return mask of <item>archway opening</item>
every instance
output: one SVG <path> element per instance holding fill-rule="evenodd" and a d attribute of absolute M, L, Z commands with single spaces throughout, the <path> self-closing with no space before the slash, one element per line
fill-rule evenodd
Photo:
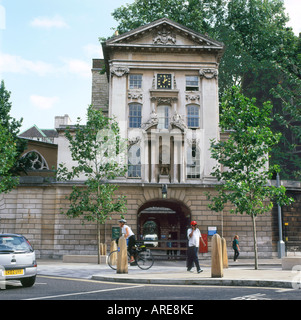
<path fill-rule="evenodd" d="M 191 213 L 189 208 L 180 201 L 168 199 L 158 199 L 149 201 L 142 205 L 138 211 L 137 228 L 137 236 L 138 240 L 144 240 L 147 246 L 154 250 L 154 252 L 164 258 L 169 254 L 175 258 L 179 258 L 186 255 L 187 239 L 186 233 L 191 219 Z M 148 239 L 152 241 L 145 241 Z"/>

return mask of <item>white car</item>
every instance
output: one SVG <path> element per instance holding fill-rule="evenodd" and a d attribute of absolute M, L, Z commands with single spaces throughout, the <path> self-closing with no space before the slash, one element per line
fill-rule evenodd
<path fill-rule="evenodd" d="M 36 261 L 35 252 L 29 242 L 24 236 L 16 234 L 0 234 L 0 280 L 20 280 L 24 287 L 30 287 L 34 285 L 36 277 L 37 271 L 37 265 Z"/>
<path fill-rule="evenodd" d="M 149 234 L 144 236 L 144 245 L 149 246 L 157 247 L 159 243 L 154 241 L 158 240 L 158 236 L 155 234 Z M 149 242 L 146 240 L 150 240 Z"/>

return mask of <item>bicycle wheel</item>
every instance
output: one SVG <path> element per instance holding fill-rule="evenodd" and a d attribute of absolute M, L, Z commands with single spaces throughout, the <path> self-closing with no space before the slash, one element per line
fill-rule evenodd
<path fill-rule="evenodd" d="M 113 270 L 117 270 L 117 256 L 118 250 L 114 251 L 113 251 L 108 255 L 107 259 L 107 263 Z"/>
<path fill-rule="evenodd" d="M 139 252 L 137 255 L 136 261 L 139 268 L 145 270 L 146 270 L 152 267 L 154 263 L 154 259 L 152 254 L 150 250 L 148 249 L 149 250 Z"/>
<path fill-rule="evenodd" d="M 117 270 L 117 256 L 118 250 L 112 252 L 108 255 L 107 259 L 107 263 L 113 270 Z M 129 263 L 130 259 L 130 255 L 131 254 L 127 253 L 128 263 L 129 267 L 130 265 L 134 265 L 134 263 L 132 264 Z"/>

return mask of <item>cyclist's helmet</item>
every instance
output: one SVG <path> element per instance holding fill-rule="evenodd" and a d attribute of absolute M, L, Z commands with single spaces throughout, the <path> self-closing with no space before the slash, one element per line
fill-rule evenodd
<path fill-rule="evenodd" d="M 191 225 L 193 226 L 197 225 L 197 222 L 195 221 L 191 221 Z"/>
<path fill-rule="evenodd" d="M 125 223 L 128 222 L 124 219 L 121 219 L 117 221 L 121 223 Z"/>

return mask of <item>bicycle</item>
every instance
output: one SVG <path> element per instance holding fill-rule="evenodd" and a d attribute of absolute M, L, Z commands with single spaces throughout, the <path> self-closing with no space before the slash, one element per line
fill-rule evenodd
<path fill-rule="evenodd" d="M 127 252 L 128 256 L 128 264 L 131 266 L 137 265 L 140 269 L 144 270 L 148 270 L 149 269 L 153 266 L 154 262 L 154 258 L 150 250 L 148 249 L 143 245 L 142 245 L 137 246 L 136 244 L 134 248 L 133 246 L 133 254 L 135 261 L 131 263 L 130 262 L 130 254 L 131 253 Z M 114 270 L 117 270 L 117 256 L 118 250 L 115 250 L 110 253 L 107 258 L 107 262 L 110 267 Z"/>

